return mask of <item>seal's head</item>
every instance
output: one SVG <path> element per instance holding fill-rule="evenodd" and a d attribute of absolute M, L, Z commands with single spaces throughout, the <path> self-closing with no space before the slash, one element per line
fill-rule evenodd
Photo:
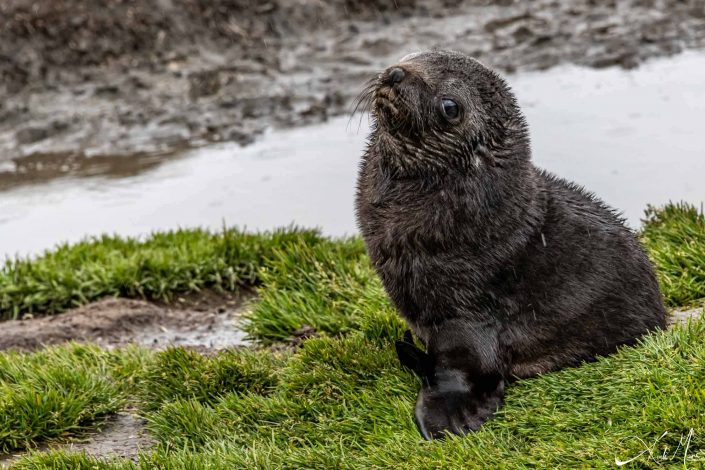
<path fill-rule="evenodd" d="M 528 159 L 530 154 L 525 120 L 507 83 L 496 73 L 465 54 L 448 51 L 431 51 L 407 55 L 398 63 L 383 71 L 362 95 L 371 102 L 374 125 L 371 143 L 380 147 L 381 153 L 385 155 L 393 171 L 405 176 L 437 170 L 466 170 L 479 167 L 483 163 L 495 165 L 511 157 Z"/>

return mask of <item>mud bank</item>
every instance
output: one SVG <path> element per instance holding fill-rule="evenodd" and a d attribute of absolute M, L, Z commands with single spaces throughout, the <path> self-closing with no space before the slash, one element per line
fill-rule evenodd
<path fill-rule="evenodd" d="M 71 163 L 99 156 L 109 158 L 167 152 L 215 141 L 249 142 L 264 129 L 317 122 L 350 110 L 350 102 L 366 78 L 410 51 L 435 47 L 454 48 L 474 55 L 484 62 L 505 71 L 545 69 L 564 62 L 596 67 L 619 65 L 631 69 L 647 58 L 705 46 L 705 4 L 699 0 L 600 0 L 556 1 L 408 0 L 389 2 L 373 0 L 337 0 L 330 2 L 310 0 L 253 2 L 245 0 L 160 0 L 156 2 L 59 0 L 55 1 L 13 0 L 0 3 L 0 172 L 26 175 L 56 163 L 67 175 L 86 167 Z"/>
<path fill-rule="evenodd" d="M 233 143 L 222 143 L 180 153 L 178 157 L 156 156 L 110 157 L 65 161 L 75 166 L 74 174 L 66 175 L 46 160 L 32 160 L 43 169 L 3 178 L 0 173 L 0 256 L 35 255 L 64 241 L 73 242 L 105 232 L 138 237 L 154 231 L 199 226 L 218 231 L 225 224 L 258 231 L 294 224 L 306 227 L 318 227 L 330 236 L 356 233 L 353 205 L 356 174 L 370 124 L 365 115 L 335 117 L 324 123 L 268 132 L 255 143 L 243 148 Z M 538 166 L 583 185 L 623 213 L 632 227 L 638 230 L 646 207 L 681 200 L 700 207 L 705 198 L 701 175 L 705 173 L 702 115 L 705 111 L 705 52 L 689 51 L 673 57 L 653 59 L 630 71 L 614 67 L 599 70 L 563 64 L 547 71 L 518 73 L 508 77 L 530 125 L 534 161 Z"/>

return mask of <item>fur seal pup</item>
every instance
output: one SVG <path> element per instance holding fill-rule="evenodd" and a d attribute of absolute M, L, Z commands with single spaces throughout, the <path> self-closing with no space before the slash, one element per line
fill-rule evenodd
<path fill-rule="evenodd" d="M 665 310 L 652 265 L 636 237 L 612 209 L 577 185 L 543 171 L 532 164 L 527 123 L 509 86 L 499 75 L 468 56 L 456 52 L 435 51 L 409 55 L 379 75 L 361 95 L 361 103 L 372 103 L 373 126 L 357 179 L 356 215 L 369 255 L 394 305 L 428 350 L 420 351 L 408 341 L 396 344 L 401 361 L 425 379 L 416 405 L 416 418 L 422 434 L 428 439 L 441 437 L 445 432 L 463 434 L 476 429 L 501 406 L 507 382 L 574 365 L 614 352 L 619 345 L 630 345 L 649 331 L 665 327 Z"/>

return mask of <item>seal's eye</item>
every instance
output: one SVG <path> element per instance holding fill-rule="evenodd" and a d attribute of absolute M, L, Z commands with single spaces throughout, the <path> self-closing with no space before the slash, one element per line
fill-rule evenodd
<path fill-rule="evenodd" d="M 460 115 L 460 106 L 456 102 L 451 99 L 443 98 L 441 101 L 441 110 L 443 115 L 448 121 L 453 122 L 457 121 Z"/>

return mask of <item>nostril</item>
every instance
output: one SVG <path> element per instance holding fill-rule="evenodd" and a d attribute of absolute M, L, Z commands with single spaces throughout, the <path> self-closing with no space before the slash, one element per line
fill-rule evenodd
<path fill-rule="evenodd" d="M 395 68 L 393 69 L 392 69 L 389 75 L 389 80 L 393 86 L 393 84 L 395 84 L 399 83 L 404 79 L 405 75 L 405 73 L 403 69 L 399 68 Z"/>

